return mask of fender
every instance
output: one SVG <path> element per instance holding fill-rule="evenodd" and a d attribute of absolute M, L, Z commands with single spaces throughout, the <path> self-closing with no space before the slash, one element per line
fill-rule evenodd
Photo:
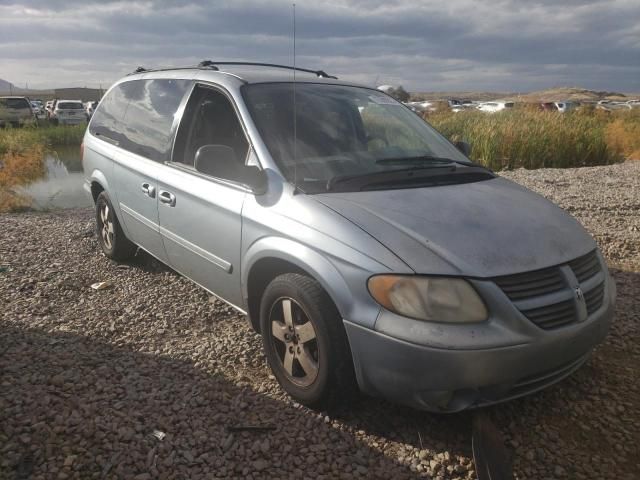
<path fill-rule="evenodd" d="M 296 241 L 283 237 L 269 236 L 261 238 L 252 244 L 243 255 L 243 263 L 241 267 L 241 282 L 243 298 L 248 299 L 248 280 L 252 267 L 260 260 L 266 258 L 283 260 L 295 265 L 306 272 L 322 285 L 334 302 L 343 319 L 347 319 L 355 323 L 372 328 L 381 308 L 371 297 L 367 290 L 366 283 L 373 270 L 378 271 L 384 271 L 388 268 L 374 262 L 370 258 L 358 265 L 335 258 L 330 258 L 322 253 Z M 340 270 L 348 273 L 348 279 L 343 276 L 333 262 L 341 263 Z"/>
<path fill-rule="evenodd" d="M 106 191 L 112 201 L 112 205 L 115 211 L 115 214 L 119 221 L 120 225 L 124 232 L 127 237 L 130 234 L 127 230 L 125 222 L 122 221 L 122 214 L 117 197 L 116 193 L 112 191 L 110 187 L 106 177 L 102 171 L 97 169 L 93 169 L 90 175 L 87 180 L 90 184 L 95 182 L 101 185 L 104 191 Z"/>

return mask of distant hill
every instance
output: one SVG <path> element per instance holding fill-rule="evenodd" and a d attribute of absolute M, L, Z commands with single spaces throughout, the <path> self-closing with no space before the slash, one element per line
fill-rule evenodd
<path fill-rule="evenodd" d="M 7 81 L 2 79 L 0 79 L 0 92 L 3 92 L 7 91 L 7 92 L 13 89 L 15 90 L 16 88 L 14 85 Z"/>
<path fill-rule="evenodd" d="M 474 101 L 501 100 L 513 100 L 523 102 L 564 101 L 569 100 L 584 102 L 596 102 L 602 99 L 623 101 L 632 98 L 640 98 L 640 94 L 623 93 L 607 91 L 597 91 L 576 87 L 558 87 L 526 93 L 504 92 L 419 92 L 410 93 L 413 100 L 440 100 L 453 98 L 458 99 L 466 99 Z"/>
<path fill-rule="evenodd" d="M 536 92 L 532 92 L 521 96 L 524 101 L 558 101 L 569 100 L 587 102 L 596 102 L 603 99 L 625 101 L 628 97 L 626 94 L 608 91 L 598 91 L 590 90 L 578 87 L 560 87 L 543 90 Z"/>

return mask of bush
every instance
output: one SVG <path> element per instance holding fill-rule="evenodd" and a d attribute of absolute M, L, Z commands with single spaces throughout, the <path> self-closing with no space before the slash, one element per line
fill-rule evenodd
<path fill-rule="evenodd" d="M 464 140 L 472 145 L 471 159 L 495 170 L 523 167 L 529 169 L 547 167 L 573 167 L 611 164 L 624 159 L 624 152 L 634 148 L 638 136 L 634 134 L 640 126 L 640 122 L 636 117 L 622 120 L 620 124 L 615 123 L 616 114 L 602 115 L 586 112 L 571 112 L 563 114 L 525 109 L 516 109 L 491 114 L 475 111 L 465 111 L 457 113 L 445 112 L 430 115 L 428 119 L 431 124 L 452 141 Z"/>

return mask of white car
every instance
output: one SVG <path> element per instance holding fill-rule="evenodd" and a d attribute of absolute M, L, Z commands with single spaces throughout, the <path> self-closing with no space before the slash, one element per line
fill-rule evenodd
<path fill-rule="evenodd" d="M 493 113 L 501 111 L 506 109 L 510 109 L 514 107 L 514 102 L 508 102 L 496 101 L 494 102 L 485 102 L 478 105 L 477 108 L 479 110 L 488 113 Z"/>
<path fill-rule="evenodd" d="M 58 100 L 54 105 L 49 118 L 56 123 L 62 125 L 74 125 L 86 122 L 85 108 L 83 104 L 80 100 Z"/>
<path fill-rule="evenodd" d="M 562 102 L 554 102 L 558 112 L 565 113 L 578 107 L 578 104 L 574 102 L 569 101 L 566 101 Z"/>
<path fill-rule="evenodd" d="M 42 102 L 38 100 L 31 100 L 30 103 L 33 111 L 36 116 L 39 117 L 43 115 L 44 113 L 44 108 Z"/>
<path fill-rule="evenodd" d="M 426 101 L 416 101 L 412 102 L 406 102 L 405 105 L 415 112 L 419 113 L 427 111 L 432 111 L 435 109 L 432 102 Z"/>
<path fill-rule="evenodd" d="M 96 107 L 97 107 L 98 103 L 97 101 L 90 101 L 85 103 L 85 112 L 87 120 L 90 120 Z"/>

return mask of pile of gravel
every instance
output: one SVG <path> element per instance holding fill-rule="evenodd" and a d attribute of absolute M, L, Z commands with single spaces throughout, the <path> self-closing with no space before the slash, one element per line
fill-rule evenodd
<path fill-rule="evenodd" d="M 130 265 L 116 265 L 98 253 L 91 210 L 71 210 L 59 212 L 0 215 L 0 479 L 74 479 L 327 478 L 407 478 L 462 479 L 475 478 L 470 446 L 472 413 L 433 415 L 366 398 L 348 411 L 336 415 L 313 411 L 296 404 L 283 394 L 265 364 L 259 339 L 242 317 L 183 278 L 141 253 Z M 503 175 L 542 193 L 575 215 L 594 235 L 611 264 L 618 287 L 618 312 L 610 335 L 585 366 L 561 384 L 534 395 L 486 410 L 503 432 L 514 455 L 514 467 L 517 479 L 635 479 L 640 477 L 640 408 L 638 326 L 640 319 L 640 162 L 607 167 L 509 172 Z M 109 281 L 111 288 L 95 292 L 91 283 Z"/>

